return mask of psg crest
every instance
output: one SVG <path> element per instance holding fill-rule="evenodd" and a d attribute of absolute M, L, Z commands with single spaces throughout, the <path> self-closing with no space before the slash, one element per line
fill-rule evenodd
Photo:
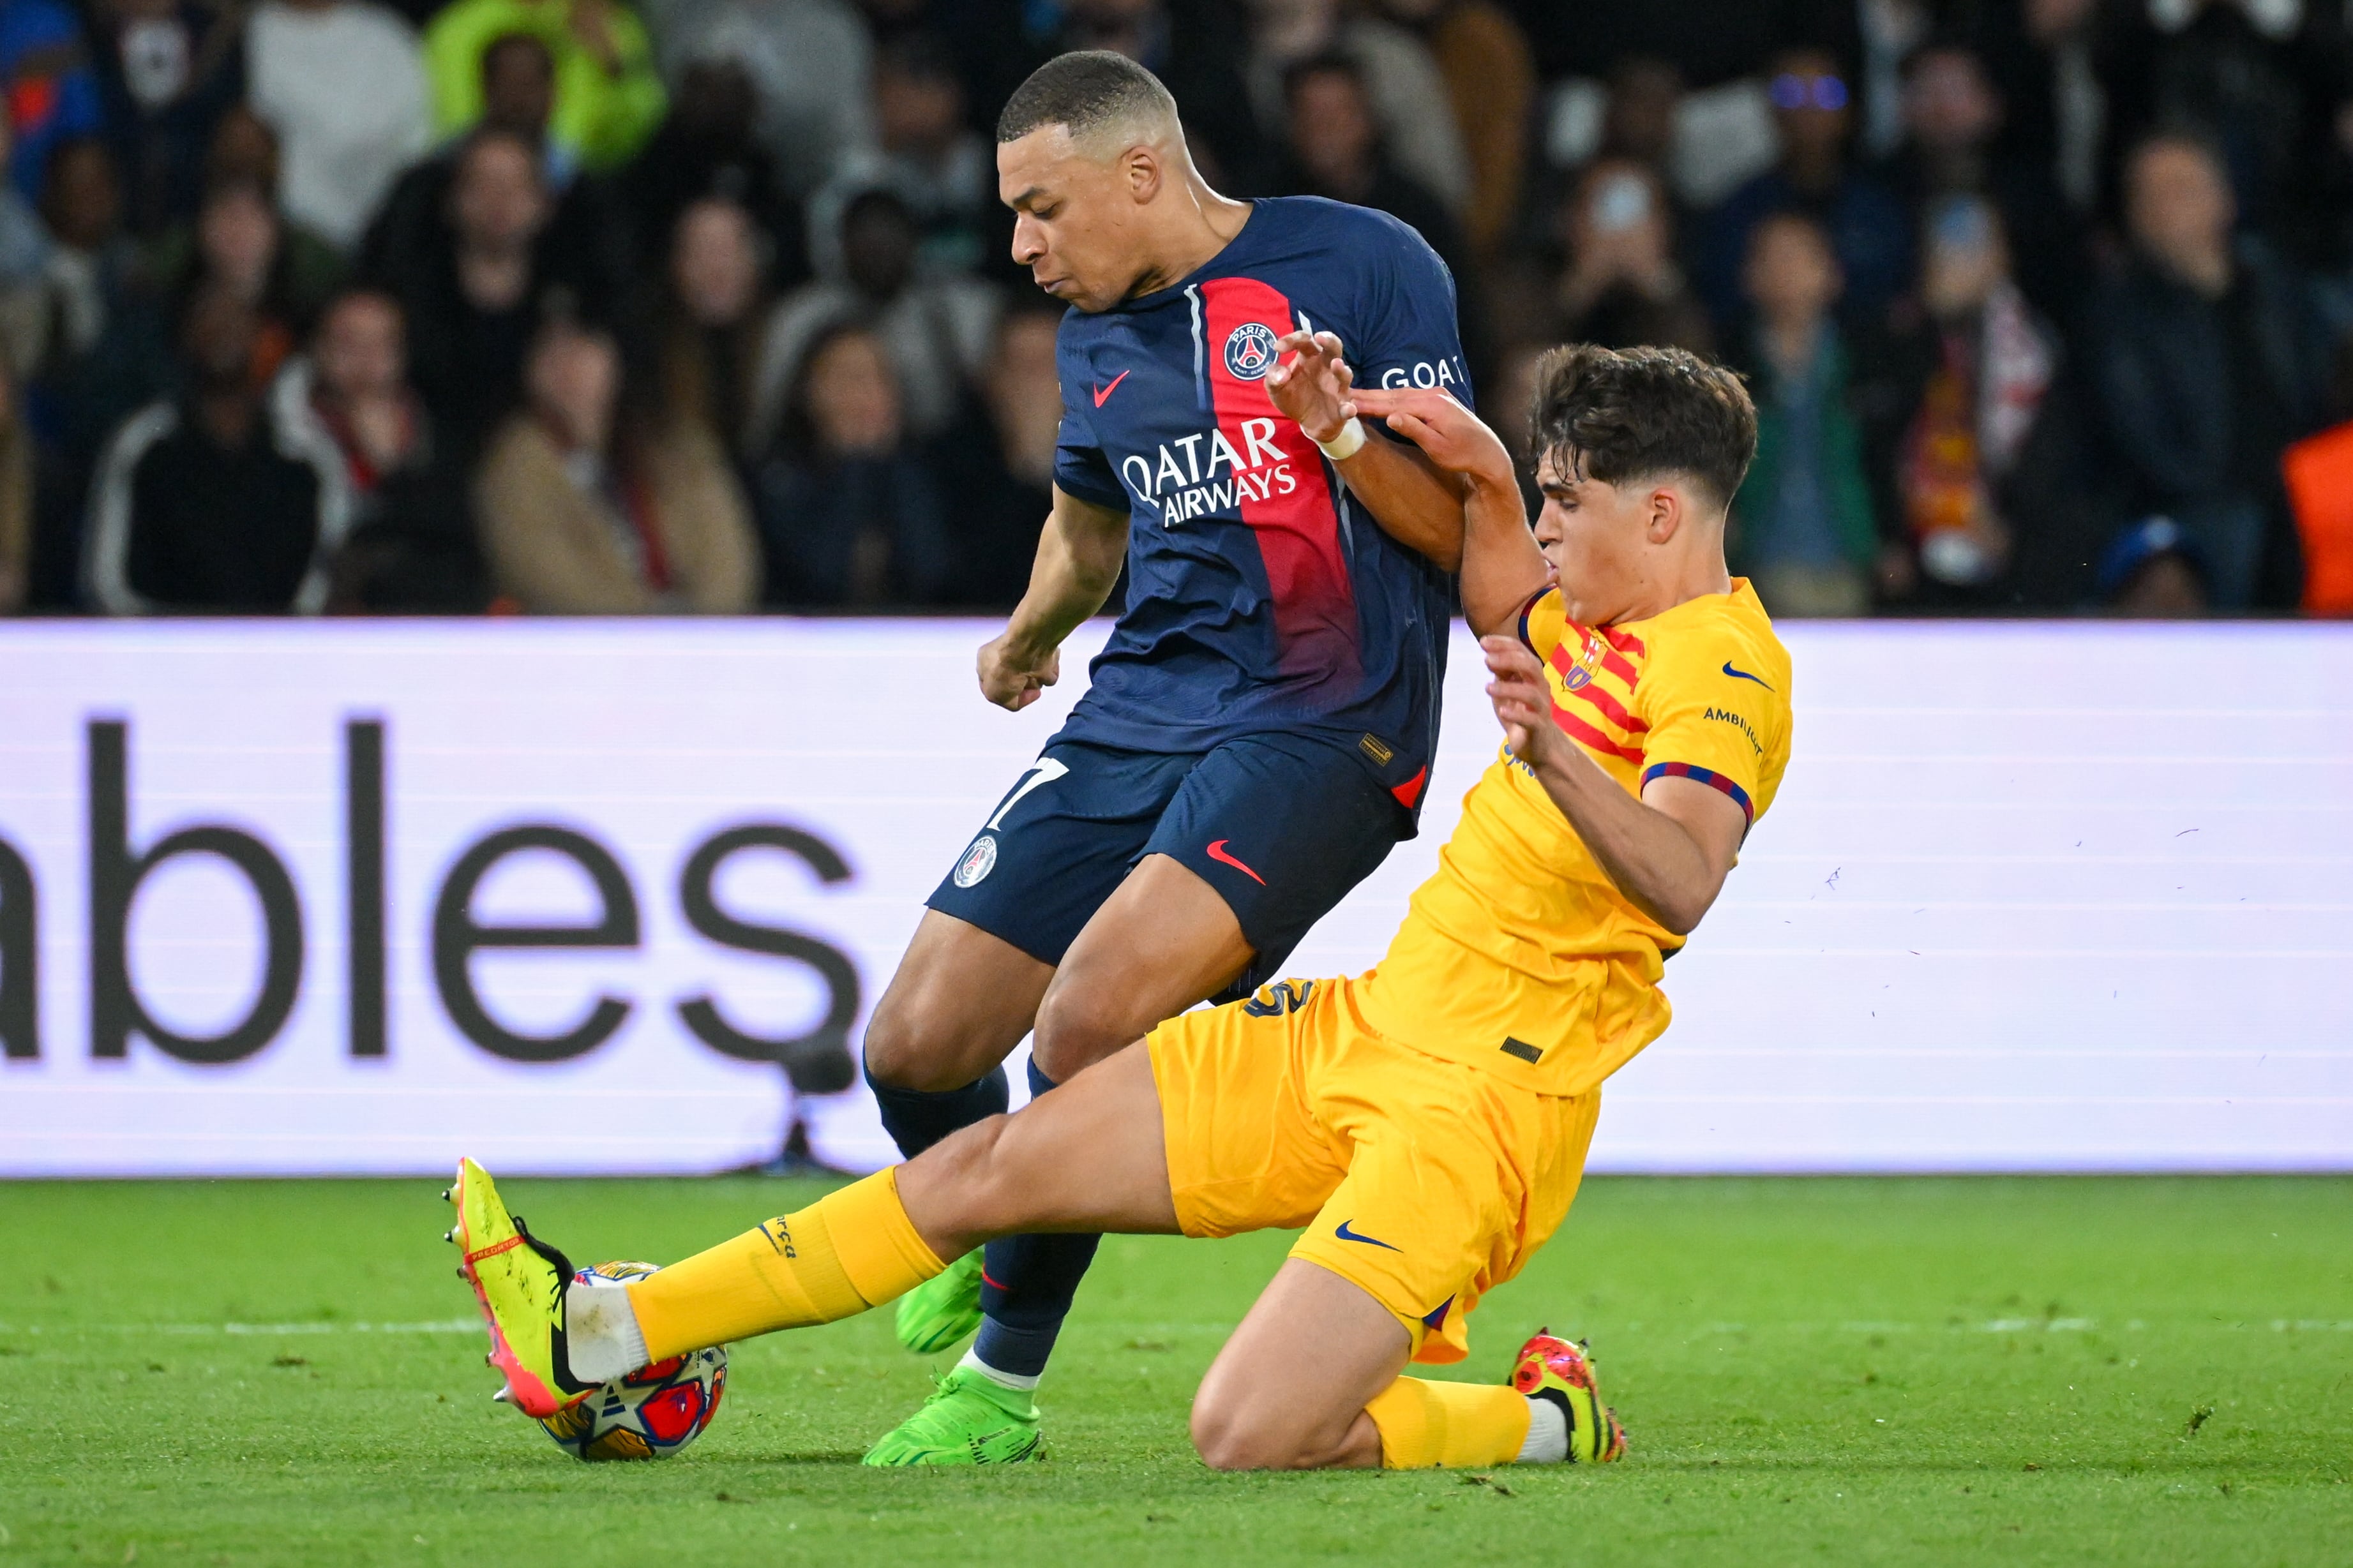
<path fill-rule="evenodd" d="M 1277 334 L 1264 323 L 1250 321 L 1238 326 L 1227 338 L 1223 352 L 1224 363 L 1229 373 L 1239 379 L 1252 381 L 1261 379 L 1273 367 L 1276 358 Z"/>
<path fill-rule="evenodd" d="M 993 868 L 997 859 L 997 848 L 994 837 L 984 834 L 972 844 L 955 869 L 952 879 L 958 889 L 968 889 L 985 879 Z"/>

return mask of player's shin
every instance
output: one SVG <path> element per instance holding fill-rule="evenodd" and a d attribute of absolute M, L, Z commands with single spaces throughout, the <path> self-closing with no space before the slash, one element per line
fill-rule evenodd
<path fill-rule="evenodd" d="M 838 1321 L 886 1302 L 941 1271 L 944 1265 L 919 1234 L 898 1194 L 895 1168 L 839 1189 L 807 1208 L 776 1219 L 628 1286 L 628 1300 L 649 1361 L 758 1334 Z"/>
<path fill-rule="evenodd" d="M 1530 1439 L 1535 1413 L 1532 1402 L 1512 1387 L 1429 1381 L 1400 1376 L 1365 1407 L 1379 1431 L 1383 1468 L 1396 1469 L 1427 1468 L 1479 1468 L 1520 1460 Z"/>

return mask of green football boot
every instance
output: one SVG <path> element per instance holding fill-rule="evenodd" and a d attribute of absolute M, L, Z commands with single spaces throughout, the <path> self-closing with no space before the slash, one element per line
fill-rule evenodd
<path fill-rule="evenodd" d="M 1030 1392 L 1008 1388 L 967 1367 L 957 1367 L 943 1378 L 922 1408 L 874 1445 L 862 1459 L 865 1466 L 973 1466 L 1035 1461 L 1045 1458 L 1035 1403 Z"/>
<path fill-rule="evenodd" d="M 895 1316 L 895 1332 L 902 1347 L 920 1354 L 941 1354 L 976 1331 L 982 1319 L 980 1298 L 984 1253 L 976 1249 L 951 1263 L 944 1271 L 899 1298 Z"/>

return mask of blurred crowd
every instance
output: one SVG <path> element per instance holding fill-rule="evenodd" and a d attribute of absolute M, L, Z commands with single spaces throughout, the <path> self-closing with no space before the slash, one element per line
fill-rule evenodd
<path fill-rule="evenodd" d="M 1038 62 L 1077 47 L 1121 49 L 1168 82 L 1210 183 L 1234 195 L 1311 193 L 1388 209 L 1419 229 L 1453 268 L 1477 398 L 1514 441 L 1535 355 L 1564 339 L 1684 344 L 1740 367 L 1760 405 L 1760 456 L 1734 512 L 1734 558 L 1777 615 L 2291 612 L 2306 596 L 2298 515 L 2353 482 L 2353 460 L 2325 434 L 2353 409 L 2353 0 L 0 0 L 0 611 L 50 613 L 588 613 L 1001 608 L 1018 597 L 1048 505 L 1058 416 L 1054 307 L 1010 264 L 989 135 L 997 107 Z"/>

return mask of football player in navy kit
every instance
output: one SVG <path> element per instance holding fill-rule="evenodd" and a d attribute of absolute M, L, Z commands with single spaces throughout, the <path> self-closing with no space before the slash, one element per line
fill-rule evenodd
<path fill-rule="evenodd" d="M 1413 831 L 1431 759 L 1463 513 L 1457 488 L 1413 447 L 1347 418 L 1349 384 L 1442 387 L 1469 401 L 1450 274 L 1415 231 L 1384 214 L 1315 198 L 1232 201 L 1212 191 L 1190 162 L 1174 100 L 1146 69 L 1115 54 L 1086 51 L 1042 66 L 1010 99 L 997 126 L 999 195 L 1017 213 L 1013 254 L 1047 292 L 1071 305 L 1057 349 L 1064 405 L 1053 500 L 1026 595 L 977 661 L 983 695 L 1017 712 L 1059 679 L 1060 642 L 1102 606 L 1126 565 L 1128 599 L 1072 715 L 989 815 L 939 888 L 867 1028 L 865 1065 L 889 1131 L 907 1156 L 1008 1106 L 1004 1059 L 1030 1035 L 1032 1090 L 1042 1093 L 1188 1006 L 1267 981 L 1309 928 Z M 941 1352 L 978 1328 L 974 1349 L 923 1407 L 867 1455 L 872 1464 L 1000 1463 L 1040 1453 L 1034 1387 L 1097 1238 L 1053 1235 L 997 1241 L 902 1300 L 898 1331 L 912 1350 Z"/>

